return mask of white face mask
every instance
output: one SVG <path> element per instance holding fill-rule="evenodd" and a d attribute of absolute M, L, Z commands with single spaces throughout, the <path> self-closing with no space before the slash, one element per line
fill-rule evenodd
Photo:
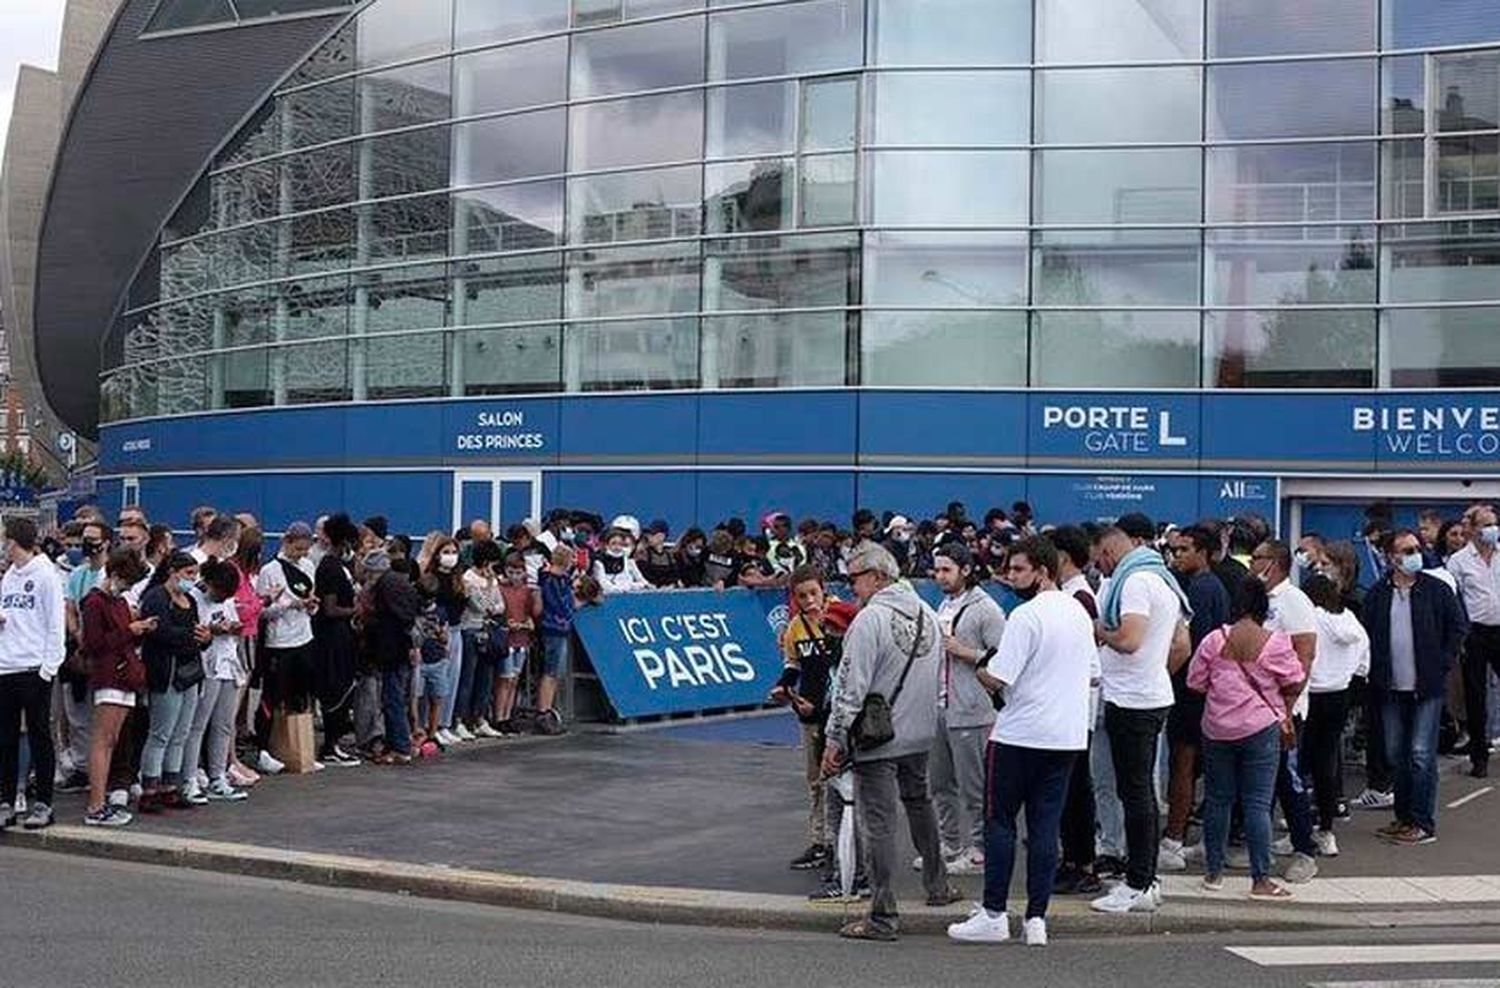
<path fill-rule="evenodd" d="M 1493 547 L 1500 543 L 1500 525 L 1488 525 L 1480 528 L 1479 532 L 1480 540 L 1485 544 Z"/>
<path fill-rule="evenodd" d="M 457 553 L 448 552 L 444 552 L 439 555 L 438 559 L 440 568 L 444 570 L 452 570 L 458 565 L 459 557 Z"/>

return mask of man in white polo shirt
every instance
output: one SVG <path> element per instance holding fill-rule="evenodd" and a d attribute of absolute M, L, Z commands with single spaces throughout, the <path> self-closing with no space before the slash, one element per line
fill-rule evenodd
<path fill-rule="evenodd" d="M 1011 546 L 1006 575 L 1023 603 L 1009 617 L 997 654 L 977 675 L 987 688 L 1004 691 L 1005 702 L 991 732 L 988 748 L 986 844 L 984 902 L 965 922 L 949 926 L 950 937 L 961 942 L 1003 942 L 1010 937 L 1006 906 L 1014 862 L 1017 814 L 1024 808 L 1027 821 L 1027 904 L 1022 934 L 1027 946 L 1042 946 L 1047 940 L 1045 917 L 1058 864 L 1060 823 L 1073 764 L 1088 748 L 1091 668 L 1096 654 L 1090 617 L 1075 598 L 1057 589 L 1058 551 L 1046 538 L 1028 537 Z"/>
<path fill-rule="evenodd" d="M 1252 552 L 1250 571 L 1267 585 L 1271 609 L 1264 627 L 1271 632 L 1281 631 L 1289 636 L 1305 674 L 1310 674 L 1317 641 L 1316 610 L 1310 599 L 1288 579 L 1294 562 L 1290 546 L 1278 540 L 1266 540 Z M 1277 797 L 1289 829 L 1291 857 L 1283 873 L 1287 881 L 1297 883 L 1310 881 L 1318 872 L 1315 858 L 1321 850 L 1314 837 L 1310 804 L 1294 750 L 1282 752 L 1277 780 Z M 1308 708 L 1307 691 L 1305 687 L 1292 712 L 1299 739 Z M 1324 846 L 1330 854 L 1337 850 L 1329 835 Z"/>
<path fill-rule="evenodd" d="M 1156 880 L 1160 823 L 1154 776 L 1158 741 L 1174 699 L 1170 675 L 1191 657 L 1186 619 L 1192 612 L 1159 553 L 1151 546 L 1156 526 L 1142 514 L 1128 514 L 1100 538 L 1100 567 L 1111 580 L 1101 591 L 1096 636 L 1100 646 L 1105 729 L 1109 738 L 1117 790 L 1125 817 L 1127 864 L 1125 880 L 1090 906 L 1098 912 L 1154 912 L 1160 903 L 1160 887 Z"/>
<path fill-rule="evenodd" d="M 1466 722 L 1469 738 L 1470 774 L 1476 778 L 1487 778 L 1489 757 L 1488 716 L 1488 674 L 1491 669 L 1500 675 L 1500 550 L 1500 526 L 1495 509 L 1490 504 L 1476 504 L 1466 511 L 1464 519 L 1471 541 L 1450 557 L 1446 566 L 1457 583 L 1457 590 L 1469 617 L 1470 630 L 1462 660 Z"/>

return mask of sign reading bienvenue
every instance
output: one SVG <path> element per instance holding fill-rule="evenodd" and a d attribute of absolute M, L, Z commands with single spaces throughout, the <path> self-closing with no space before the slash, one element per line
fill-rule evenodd
<path fill-rule="evenodd" d="M 578 613 L 575 627 L 614 708 L 623 717 L 752 705 L 763 702 L 780 674 L 782 663 L 763 605 L 751 591 L 734 590 L 614 595 Z"/>
<path fill-rule="evenodd" d="M 1352 410 L 1352 428 L 1355 433 L 1376 433 L 1379 438 L 1379 455 L 1407 458 L 1443 458 L 1492 457 L 1500 455 L 1500 405 L 1484 405 L 1440 403 L 1416 405 L 1355 405 Z"/>

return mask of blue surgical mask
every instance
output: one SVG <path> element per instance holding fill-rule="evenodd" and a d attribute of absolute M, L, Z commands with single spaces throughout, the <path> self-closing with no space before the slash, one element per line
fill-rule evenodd
<path fill-rule="evenodd" d="M 185 594 L 191 594 L 196 585 L 195 581 L 185 578 L 177 580 L 178 589 Z"/>
<path fill-rule="evenodd" d="M 1413 575 L 1420 573 L 1424 568 L 1424 560 L 1420 553 L 1406 555 L 1401 557 L 1400 564 L 1402 569 L 1407 573 Z"/>
<path fill-rule="evenodd" d="M 1495 546 L 1500 543 L 1500 525 L 1488 525 L 1481 528 L 1479 532 L 1481 541 L 1490 546 Z"/>
<path fill-rule="evenodd" d="M 85 556 L 81 547 L 71 547 L 65 550 L 65 557 L 69 566 L 75 568 L 79 566 L 83 563 Z"/>

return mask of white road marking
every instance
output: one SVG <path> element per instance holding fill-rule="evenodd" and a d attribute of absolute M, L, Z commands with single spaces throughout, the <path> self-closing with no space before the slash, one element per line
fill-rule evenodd
<path fill-rule="evenodd" d="M 1230 947 L 1224 949 L 1261 967 L 1305 966 L 1343 966 L 1360 964 L 1459 963 L 1500 962 L 1500 943 L 1431 943 L 1399 945 L 1358 945 Z"/>
<path fill-rule="evenodd" d="M 1419 979 L 1415 980 L 1353 981 L 1311 982 L 1307 988 L 1495 988 L 1500 982 L 1495 979 Z"/>
<path fill-rule="evenodd" d="M 1447 809 L 1455 809 L 1464 805 L 1494 790 L 1494 786 L 1486 786 L 1446 804 Z"/>

